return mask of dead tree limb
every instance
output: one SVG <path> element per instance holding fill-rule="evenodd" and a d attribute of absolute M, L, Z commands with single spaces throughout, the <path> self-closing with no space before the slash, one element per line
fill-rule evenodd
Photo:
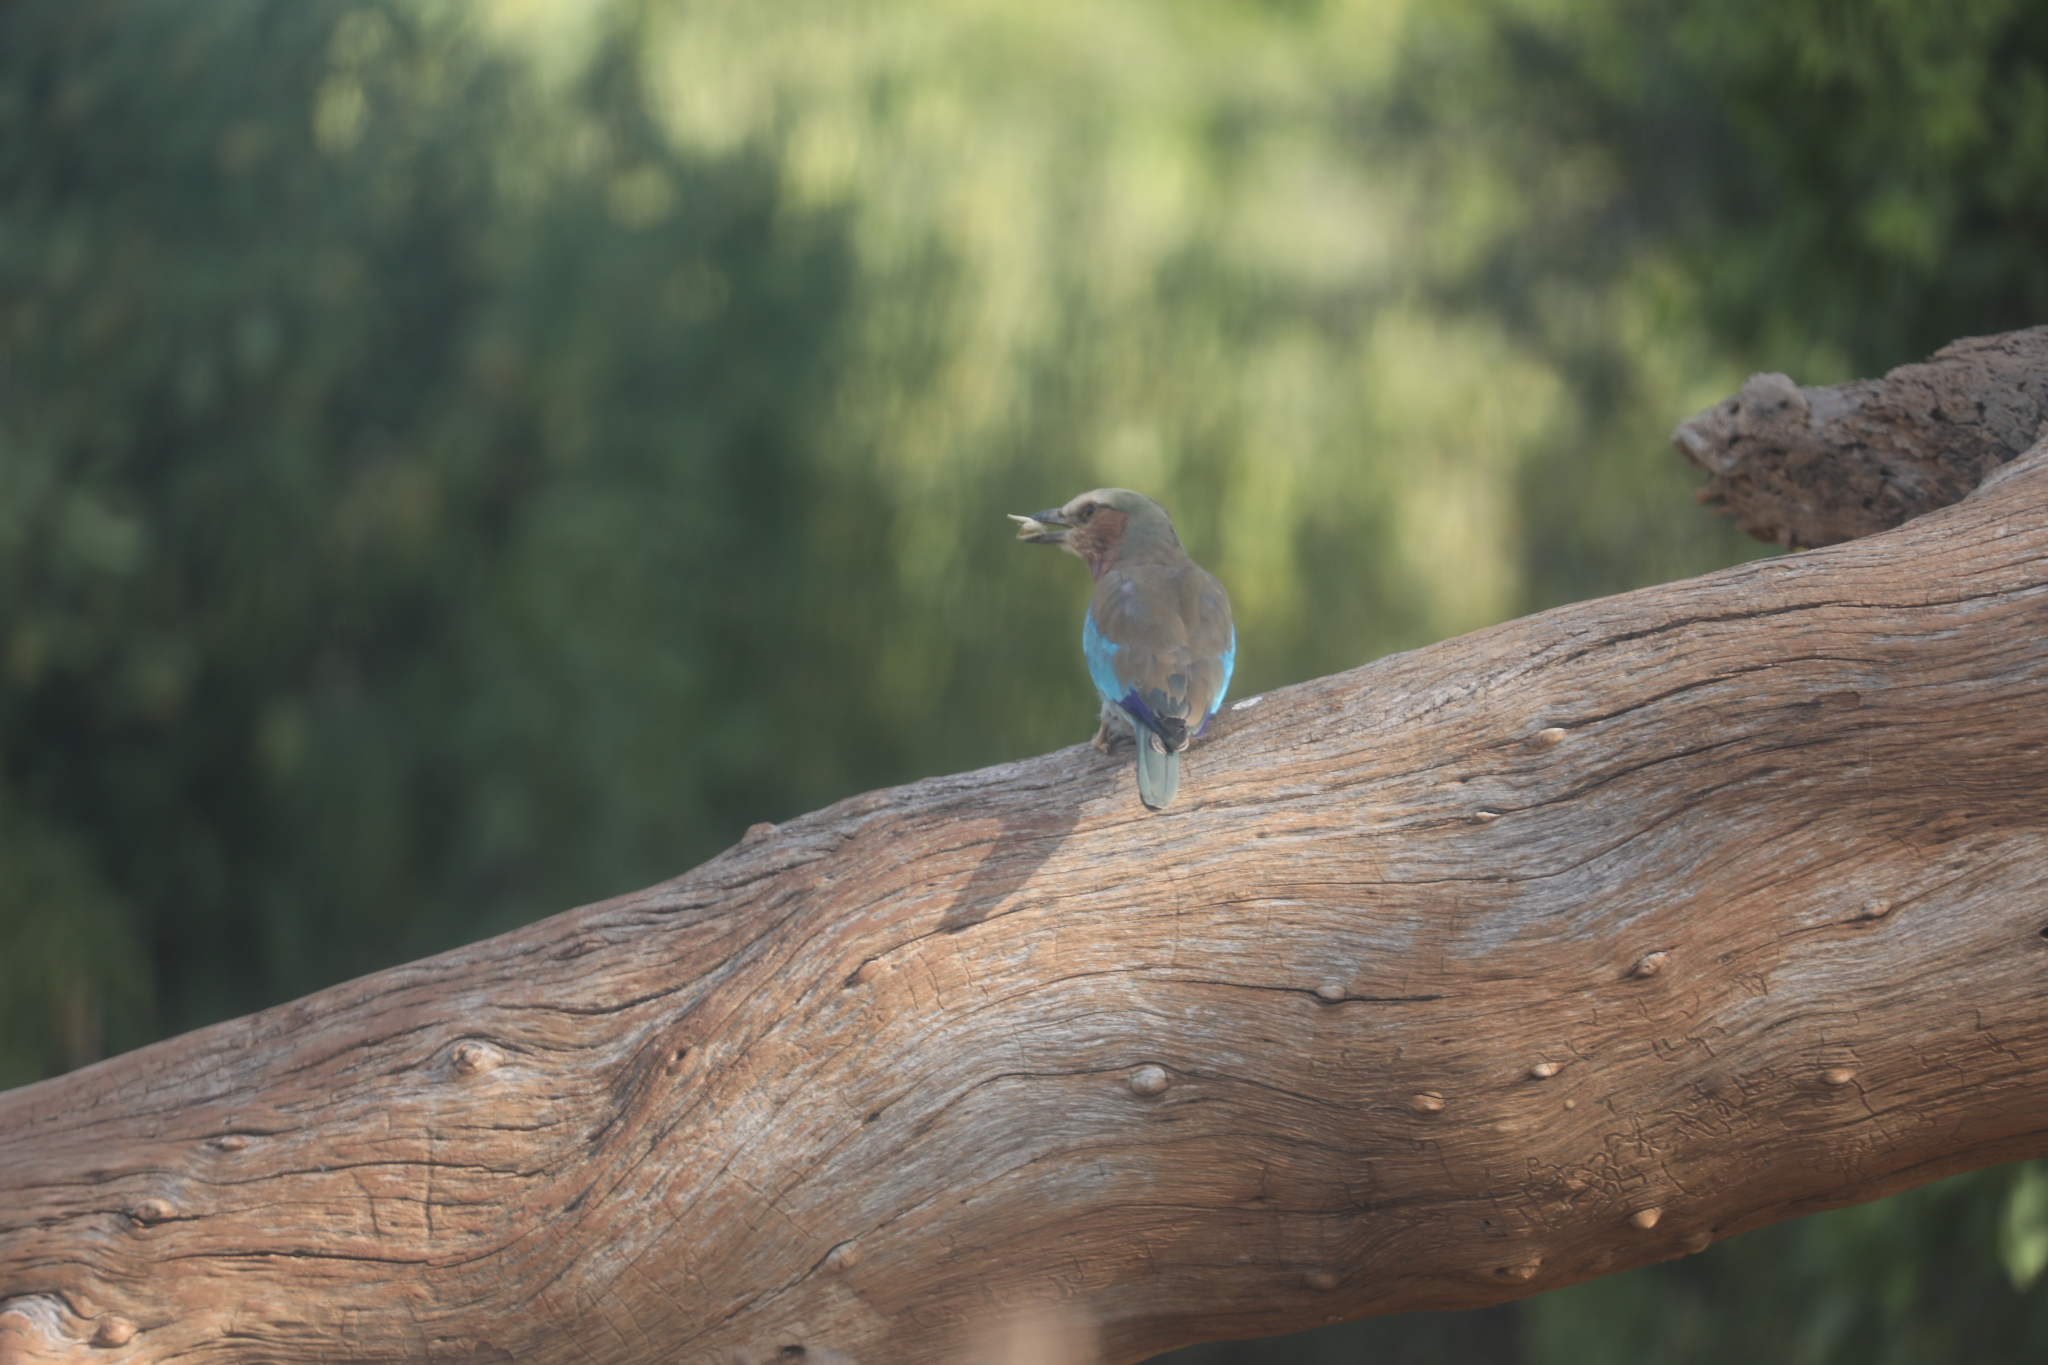
<path fill-rule="evenodd" d="M 1188 1342 L 1408 1309 L 1475 1306 L 1690 1252 L 1732 1233 L 2048 1148 L 2048 733 L 2048 445 L 2036 446 L 1960 503 L 1871 538 L 1546 613 L 1239 704 L 1192 758 L 1179 804 L 1157 817 L 1138 806 L 1127 761 L 1085 747 L 855 798 L 749 839 L 686 877 L 0 1096 L 0 1360 L 124 1362 L 860 1360 L 868 1365 L 969 1360 L 1009 1317 L 1049 1305 L 1115 1363 Z M 1975 400 L 2012 398 L 1994 373 Z"/>
<path fill-rule="evenodd" d="M 1954 342 L 1923 363 L 1902 366 L 1881 378 L 1827 388 L 1800 387 L 1784 374 L 1753 374 L 1738 394 L 1680 424 L 1673 441 L 1688 460 L 1712 476 L 1696 495 L 1756 539 L 1794 549 L 1830 545 L 1883 531 L 1961 498 L 1997 468 L 2032 446 L 2048 414 L 2048 327 Z"/>

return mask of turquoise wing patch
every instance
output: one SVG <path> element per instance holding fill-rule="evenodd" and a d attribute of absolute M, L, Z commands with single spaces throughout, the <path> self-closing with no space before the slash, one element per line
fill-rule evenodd
<path fill-rule="evenodd" d="M 1120 701 L 1126 689 L 1116 672 L 1115 661 L 1120 647 L 1108 640 L 1097 630 L 1092 611 L 1084 614 L 1083 651 L 1092 681 L 1103 698 L 1113 703 Z"/>
<path fill-rule="evenodd" d="M 1236 648 L 1236 639 L 1233 625 L 1228 646 L 1221 657 L 1221 676 L 1218 688 L 1209 708 L 1209 714 L 1213 715 L 1220 710 L 1228 693 L 1233 673 Z"/>

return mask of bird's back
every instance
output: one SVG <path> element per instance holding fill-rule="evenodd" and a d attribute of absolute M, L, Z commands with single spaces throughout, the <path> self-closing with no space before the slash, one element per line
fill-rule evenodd
<path fill-rule="evenodd" d="M 1234 631 L 1228 597 L 1220 582 L 1184 555 L 1111 566 L 1098 581 L 1090 605 L 1083 643 L 1098 691 L 1156 731 L 1176 750 L 1201 731 L 1226 695 L 1234 662 Z"/>

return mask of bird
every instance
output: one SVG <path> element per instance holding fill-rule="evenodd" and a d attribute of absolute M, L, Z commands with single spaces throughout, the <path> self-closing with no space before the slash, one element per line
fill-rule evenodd
<path fill-rule="evenodd" d="M 1236 643 L 1229 597 L 1221 583 L 1186 555 L 1166 509 L 1149 497 L 1127 489 L 1105 488 L 1078 495 L 1064 505 L 1027 516 L 1008 514 L 1018 525 L 1018 541 L 1056 545 L 1082 558 L 1096 582 L 1082 626 L 1083 655 L 1102 704 L 1094 744 L 1106 752 L 1111 734 L 1131 734 L 1137 742 L 1137 777 L 1141 801 L 1149 810 L 1163 810 L 1177 795 L 1182 751 L 1203 733 L 1225 699 L 1234 667 Z"/>

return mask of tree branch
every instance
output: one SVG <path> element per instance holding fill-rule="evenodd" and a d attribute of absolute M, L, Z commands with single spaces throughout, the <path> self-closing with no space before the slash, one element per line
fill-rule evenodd
<path fill-rule="evenodd" d="M 1955 341 L 1924 363 L 1901 366 L 1883 377 L 1830 388 L 1798 387 L 1784 374 L 1753 374 L 1738 394 L 1680 424 L 1673 442 L 1687 459 L 1713 476 L 1695 495 L 1700 502 L 1735 518 L 1739 528 L 1756 539 L 1794 549 L 1830 545 L 1883 531 L 1959 499 L 1995 469 L 2032 445 L 2048 416 L 2048 326 L 2019 332 Z"/>
<path fill-rule="evenodd" d="M 1137 804 L 1127 756 L 1072 750 L 860 797 L 749 838 L 686 877 L 0 1096 L 0 1361 L 767 1361 L 937 1362 L 970 1359 L 1019 1316 L 1123 1363 L 1192 1340 L 1283 1331 L 1371 1313 L 1481 1305 L 1690 1252 L 1742 1230 L 2048 1149 L 2048 747 L 2039 720 L 2048 656 L 2048 446 L 2037 446 L 1958 504 L 1871 539 L 1549 612 L 1238 704 L 1193 754 L 1179 804 L 1155 817 Z M 1901 370 L 1880 386 L 1804 395 L 1807 410 L 1869 451 L 1920 450 L 1946 470 L 1982 468 L 1985 442 L 1937 442 L 1900 413 Z M 1939 409 L 1991 412 L 2044 391 L 2041 362 Z M 1809 534 L 1796 496 L 1771 523 Z"/>

